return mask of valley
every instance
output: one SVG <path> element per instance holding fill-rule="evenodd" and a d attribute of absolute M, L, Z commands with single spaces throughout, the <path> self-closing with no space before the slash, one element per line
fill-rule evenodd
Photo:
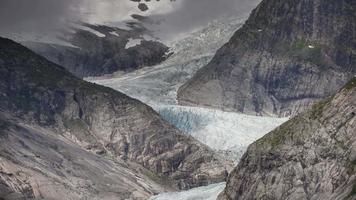
<path fill-rule="evenodd" d="M 149 105 L 165 119 L 171 124 L 213 149 L 222 159 L 232 162 L 236 165 L 246 150 L 249 145 L 283 123 L 287 121 L 287 117 L 283 118 L 254 116 L 233 112 L 226 112 L 210 108 L 199 107 L 179 106 L 177 99 L 177 92 L 179 88 L 201 68 L 210 62 L 216 50 L 225 43 L 226 43 L 231 36 L 244 22 L 248 16 L 231 16 L 226 18 L 215 20 L 206 27 L 191 34 L 180 40 L 172 42 L 170 50 L 173 53 L 167 60 L 156 66 L 143 68 L 129 73 L 120 73 L 107 76 L 85 78 L 85 80 L 101 85 L 109 87 L 135 98 Z M 152 199 L 163 200 L 170 199 L 174 196 L 180 196 L 178 200 L 195 199 L 208 199 L 215 200 L 217 196 L 223 189 L 224 184 L 220 183 L 187 191 L 188 192 L 162 194 L 162 196 L 155 197 Z"/>
<path fill-rule="evenodd" d="M 356 200 L 356 2 L 352 0 L 329 1 L 325 0 L 296 1 L 292 0 L 170 0 L 165 1 L 63 0 L 40 0 L 35 4 L 11 0 L 4 0 L 0 5 L 0 200 L 88 200 L 285 200 Z"/>

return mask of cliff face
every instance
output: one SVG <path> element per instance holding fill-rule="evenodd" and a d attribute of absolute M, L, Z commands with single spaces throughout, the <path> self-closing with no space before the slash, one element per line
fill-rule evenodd
<path fill-rule="evenodd" d="M 312 109 L 295 117 L 250 146 L 238 165 L 229 176 L 226 189 L 220 196 L 219 200 L 250 200 L 255 199 L 274 200 L 297 199 L 330 200 L 352 200 L 356 198 L 356 100 L 356 78 L 353 78 L 340 92 L 333 96 L 313 105 Z"/>
<path fill-rule="evenodd" d="M 127 30 L 105 26 L 98 26 L 87 24 L 83 24 L 83 29 L 78 28 L 73 30 L 73 33 L 64 33 L 64 40 L 76 47 L 42 43 L 26 42 L 22 44 L 51 61 L 66 68 L 69 71 L 79 77 L 98 76 L 106 74 L 110 74 L 117 71 L 131 71 L 146 66 L 151 66 L 159 63 L 165 60 L 168 47 L 161 43 L 156 41 L 147 40 L 144 38 L 145 30 L 141 27 L 133 27 L 133 29 Z M 129 44 L 133 41 L 136 41 L 136 43 Z"/>
<path fill-rule="evenodd" d="M 181 104 L 195 104 L 222 109 L 261 115 L 293 115 L 302 111 L 314 102 L 334 93 L 356 74 L 356 3 L 352 0 L 329 1 L 325 0 L 303 0 L 299 1 L 265 0 L 254 10 L 243 27 L 235 33 L 228 43 L 221 48 L 210 63 L 199 71 L 193 78 L 180 88 L 178 95 L 178 99 Z"/>
<path fill-rule="evenodd" d="M 52 132 L 84 150 L 94 152 L 102 158 L 109 157 L 114 160 L 133 162 L 138 164 L 149 171 L 150 178 L 158 181 L 168 181 L 174 187 L 185 189 L 224 180 L 225 176 L 225 169 L 220 161 L 209 148 L 182 133 L 160 118 L 160 116 L 149 107 L 138 101 L 111 89 L 86 82 L 76 78 L 61 67 L 50 62 L 18 44 L 6 39 L 0 39 L 0 108 L 1 112 L 19 120 L 16 125 L 34 126 L 42 128 L 46 132 Z M 9 187 L 16 191 L 20 190 L 14 182 L 9 182 Z M 11 130 L 11 134 L 15 137 L 17 130 Z M 2 143 L 7 141 L 11 144 L 12 140 L 3 139 Z M 42 134 L 38 130 L 36 134 Z"/>
<path fill-rule="evenodd" d="M 13 118 L 1 112 L 0 133 L 0 198 L 5 200 L 52 199 L 136 199 L 145 200 L 151 195 L 165 191 L 170 190 L 169 186 L 165 188 L 150 178 L 150 172 L 139 165 L 134 163 L 97 155 L 86 151 L 64 137 L 55 132 L 33 125 L 26 124 L 20 119 Z"/>

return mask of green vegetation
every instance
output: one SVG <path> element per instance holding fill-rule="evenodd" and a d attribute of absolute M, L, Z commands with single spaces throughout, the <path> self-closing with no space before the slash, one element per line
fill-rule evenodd
<path fill-rule="evenodd" d="M 301 40 L 296 40 L 298 41 L 291 42 L 289 43 L 284 41 L 280 42 L 275 45 L 275 52 L 280 54 L 285 55 L 298 61 L 308 62 L 314 64 L 318 66 L 325 66 L 329 65 L 325 62 L 324 57 L 322 53 L 322 45 L 319 44 L 311 41 Z"/>
<path fill-rule="evenodd" d="M 354 184 L 351 191 L 349 195 L 349 197 L 352 197 L 356 195 L 356 183 L 354 183 Z"/>
<path fill-rule="evenodd" d="M 351 175 L 355 172 L 356 168 L 356 159 L 348 163 L 346 167 L 347 167 L 347 173 Z"/>
<path fill-rule="evenodd" d="M 84 131 L 82 130 L 88 131 L 88 126 L 85 122 L 80 119 L 67 119 L 69 120 L 64 120 L 64 126 L 69 129 L 77 131 Z"/>
<path fill-rule="evenodd" d="M 10 124 L 9 122 L 5 121 L 0 119 L 0 130 L 4 130 L 8 128 L 9 128 Z"/>
<path fill-rule="evenodd" d="M 13 103 L 21 110 L 26 113 L 28 113 L 30 111 L 35 109 L 33 105 L 37 100 L 32 97 L 28 93 L 30 92 L 28 91 L 24 92 L 20 91 L 15 95 L 13 99 Z"/>
<path fill-rule="evenodd" d="M 324 109 L 326 105 L 328 105 L 332 99 L 334 97 L 330 97 L 325 99 L 319 102 L 314 104 L 311 110 L 310 119 L 316 120 L 320 118 L 322 115 Z"/>
<path fill-rule="evenodd" d="M 350 90 L 356 87 L 356 77 L 355 77 L 349 81 L 344 87 L 345 90 Z"/>
<path fill-rule="evenodd" d="M 173 180 L 172 180 L 167 176 L 162 176 L 149 170 L 145 169 L 143 169 L 142 172 L 143 174 L 155 182 L 163 185 L 173 185 Z"/>
<path fill-rule="evenodd" d="M 295 140 L 297 142 L 299 141 L 297 135 L 295 134 L 297 129 L 295 128 L 300 124 L 306 123 L 302 115 L 299 115 L 288 121 L 265 136 L 257 141 L 257 146 L 263 145 L 267 145 L 273 149 L 284 143 L 288 138 Z"/>

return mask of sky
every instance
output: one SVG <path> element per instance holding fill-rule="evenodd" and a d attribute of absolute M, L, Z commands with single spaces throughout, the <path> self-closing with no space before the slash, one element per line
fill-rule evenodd
<path fill-rule="evenodd" d="M 205 25 L 210 21 L 227 15 L 236 14 L 249 13 L 257 4 L 259 0 L 177 0 L 173 1 L 167 0 L 159 0 L 161 1 L 152 0 L 148 2 L 149 10 L 145 12 L 140 11 L 137 7 L 138 3 L 128 0 L 0 0 L 0 35 L 8 36 L 14 33 L 22 33 L 22 35 L 31 34 L 50 34 L 66 27 L 71 23 L 81 21 L 96 24 L 113 24 L 117 22 L 130 19 L 130 14 L 137 14 L 144 15 L 161 22 L 160 26 L 155 28 L 162 34 L 169 38 L 177 34 L 188 32 Z"/>

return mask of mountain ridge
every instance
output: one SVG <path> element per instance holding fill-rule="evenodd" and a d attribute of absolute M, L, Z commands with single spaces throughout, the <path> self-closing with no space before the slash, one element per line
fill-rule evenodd
<path fill-rule="evenodd" d="M 330 2 L 324 0 L 302 1 L 262 1 L 252 13 L 242 28 L 237 31 L 227 44 L 220 49 L 209 64 L 198 71 L 195 76 L 178 90 L 178 101 L 183 105 L 197 105 L 217 108 L 228 111 L 235 111 L 258 115 L 270 115 L 285 116 L 294 115 L 304 110 L 317 101 L 334 93 L 356 74 L 356 64 L 355 47 L 356 29 L 355 2 L 348 0 Z"/>
<path fill-rule="evenodd" d="M 0 102 L 1 100 L 0 110 L 13 117 L 20 119 L 20 123 L 30 126 L 38 126 L 44 129 L 43 133 L 52 132 L 85 150 L 103 157 L 107 156 L 120 160 L 136 163 L 150 171 L 150 177 L 157 179 L 164 177 L 172 181 L 172 186 L 181 189 L 185 189 L 224 180 L 226 171 L 218 156 L 213 153 L 211 149 L 192 138 L 185 135 L 162 119 L 153 109 L 140 102 L 112 89 L 83 81 L 70 74 L 62 67 L 50 62 L 26 48 L 9 40 L 0 38 Z"/>
<path fill-rule="evenodd" d="M 335 95 L 325 99 L 313 105 L 311 109 L 300 114 L 249 146 L 247 151 L 238 165 L 229 176 L 226 189 L 219 196 L 218 200 L 267 199 L 337 199 L 350 200 L 356 197 L 355 189 L 356 177 L 355 165 L 356 153 L 356 140 L 355 136 L 356 124 L 356 109 L 356 76 Z"/>

